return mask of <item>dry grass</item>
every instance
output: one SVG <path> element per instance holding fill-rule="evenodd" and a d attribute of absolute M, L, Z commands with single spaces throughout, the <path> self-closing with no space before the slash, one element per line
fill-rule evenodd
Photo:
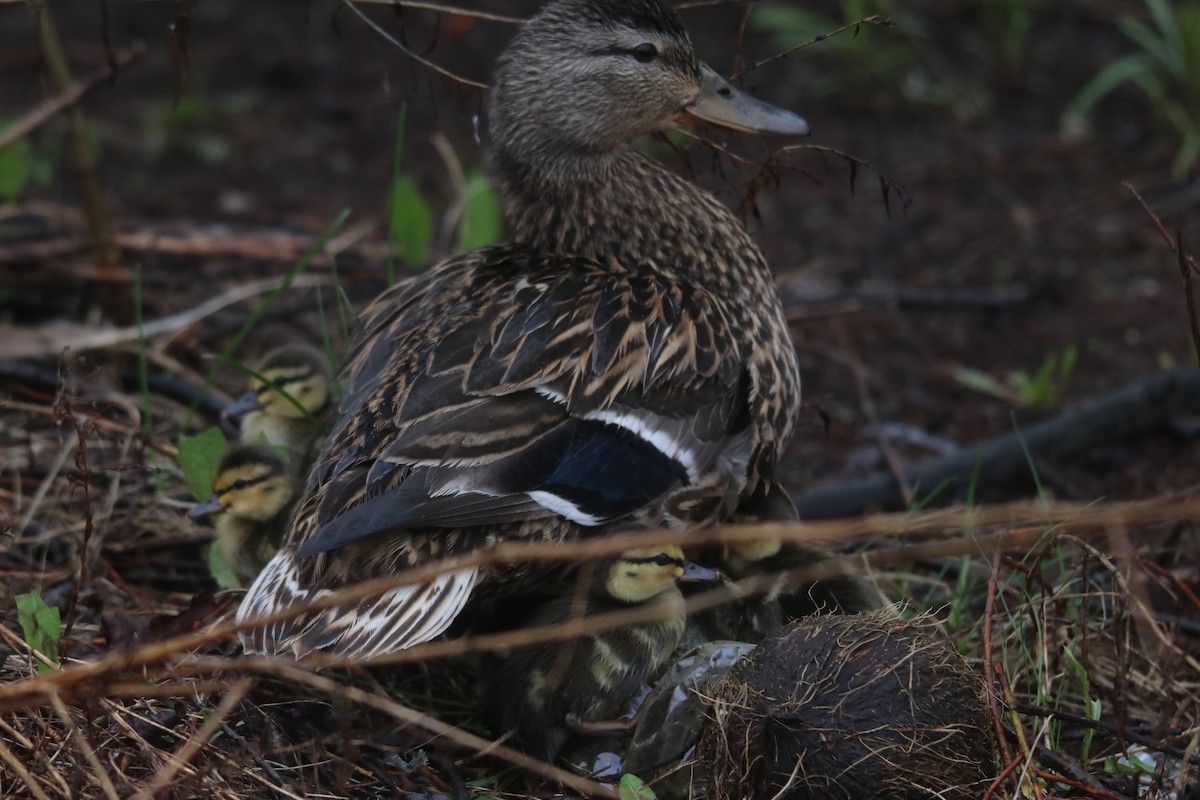
<path fill-rule="evenodd" d="M 208 532 L 183 519 L 181 485 L 170 443 L 184 423 L 185 409 L 160 400 L 152 402 L 153 433 L 143 431 L 138 398 L 109 388 L 97 377 L 51 397 L 4 400 L 2 492 L 7 544 L 0 556 L 8 608 L 16 594 L 35 590 L 63 612 L 62 664 L 50 664 L 27 646 L 11 609 L 0 628 L 5 658 L 0 676 L 0 794 L 6 798 L 245 797 L 389 797 L 398 789 L 468 794 L 526 787 L 519 773 L 497 774 L 501 759 L 521 764 L 544 794 L 562 781 L 571 792 L 610 793 L 589 781 L 535 764 L 475 732 L 469 662 L 459 659 L 446 668 L 422 669 L 435 660 L 508 641 L 504 636 L 433 644 L 401 654 L 393 667 L 367 672 L 344 664 L 336 671 L 239 655 L 227 619 L 237 597 L 213 592 L 202 555 Z M 1167 797 L 1194 780 L 1200 736 L 1200 602 L 1197 598 L 1200 502 L 1194 496 L 1141 504 L 1080 506 L 1027 504 L 885 516 L 786 530 L 790 536 L 834 540 L 878 534 L 865 557 L 893 596 L 904 593 L 940 611 L 949 638 L 995 681 L 994 723 L 1003 736 L 1002 773 L 989 796 Z M 511 547 L 481 555 L 480 559 L 573 558 L 626 547 L 625 540 L 587 542 L 561 549 Z M 1141 777 L 1118 777 L 1112 762 L 1143 751 L 1151 768 Z M 570 635 L 568 631 L 525 632 L 524 639 Z M 573 624 L 622 625 L 620 618 Z M 724 536 L 754 536 L 755 530 L 729 530 Z M 486 791 L 463 784 L 483 779 Z"/>
<path fill-rule="evenodd" d="M 471 651 L 627 624 L 630 615 L 572 621 L 557 629 L 430 643 L 383 660 L 373 668 L 316 659 L 300 664 L 241 656 L 231 618 L 238 596 L 216 591 L 203 555 L 211 533 L 182 516 L 190 504 L 175 458 L 174 441 L 197 426 L 184 405 L 153 392 L 144 398 L 120 377 L 136 359 L 138 341 L 102 333 L 104 346 L 60 362 L 43 359 L 28 373 L 0 376 L 0 656 L 0 798 L 389 797 L 402 790 L 468 795 L 614 794 L 612 788 L 536 762 L 491 741 L 475 719 Z M 1142 503 L 1022 503 L 877 516 L 831 523 L 706 532 L 727 539 L 771 535 L 864 545 L 853 561 L 871 571 L 884 592 L 919 613 L 932 608 L 946 636 L 995 689 L 990 712 L 1002 743 L 999 774 L 988 797 L 1169 797 L 1195 781 L 1200 760 L 1200 495 L 1193 491 Z M 209 303 L 199 282 L 154 315 L 180 324 L 158 328 L 146 345 L 146 362 L 196 387 L 207 366 L 198 357 L 240 326 L 247 309 Z M 27 646 L 13 603 L 14 596 L 34 591 L 62 612 L 61 663 L 51 663 Z M 436 567 L 522 559 L 575 559 L 627 549 L 633 540 L 624 536 L 560 547 L 507 545 Z M 360 597 L 421 575 L 416 572 L 346 592 Z M 1148 768 L 1140 775 L 1122 775 L 1119 764 L 1142 752 Z M 204 267 L 212 281 L 233 285 L 232 270 Z M 329 274 L 315 267 L 305 292 L 329 284 Z M 313 307 L 292 292 L 279 301 L 290 309 Z M 230 375 L 224 388 L 236 391 L 240 378 Z M 241 286 L 266 286 L 238 275 Z"/>

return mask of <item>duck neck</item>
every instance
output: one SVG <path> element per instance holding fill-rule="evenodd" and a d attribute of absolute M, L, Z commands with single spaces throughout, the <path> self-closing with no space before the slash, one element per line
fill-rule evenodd
<path fill-rule="evenodd" d="M 552 169 L 497 154 L 505 202 L 516 241 L 550 252 L 588 256 L 604 264 L 616 264 L 625 269 L 650 269 L 733 298 L 759 299 L 778 306 L 775 287 L 767 263 L 739 220 L 712 195 L 626 146 L 602 153 L 577 153 L 570 159 L 559 157 Z"/>
<path fill-rule="evenodd" d="M 752 381 L 752 417 L 776 422 L 756 430 L 749 482 L 753 489 L 763 475 L 770 475 L 794 425 L 799 406 L 800 382 L 794 347 L 772 275 L 764 257 L 739 220 L 712 195 L 626 146 L 600 154 L 576 154 L 569 159 L 560 154 L 552 171 L 499 150 L 496 154 L 504 200 L 514 240 L 546 252 L 586 256 L 615 271 L 649 273 L 705 291 L 721 306 L 740 333 L 734 340 Z"/>

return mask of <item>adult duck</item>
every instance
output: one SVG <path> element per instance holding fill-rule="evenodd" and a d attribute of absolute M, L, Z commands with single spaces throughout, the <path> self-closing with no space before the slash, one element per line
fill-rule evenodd
<path fill-rule="evenodd" d="M 252 586 L 238 613 L 242 621 L 320 598 L 345 586 L 514 538 L 550 541 L 642 528 L 691 529 L 728 519 L 741 499 L 770 484 L 798 412 L 800 386 L 794 349 L 767 262 L 737 218 L 714 197 L 633 150 L 632 139 L 693 120 L 743 131 L 805 135 L 805 120 L 741 94 L 700 63 L 676 11 L 660 0 L 553 0 L 525 24 L 502 56 L 488 104 L 491 148 L 513 243 L 466 253 L 388 290 L 369 307 L 342 373 L 345 396 L 336 424 L 309 478 L 294 524 L 280 551 Z M 474 594 L 521 591 L 520 571 L 473 567 L 383 593 L 375 600 L 314 611 L 245 632 L 243 642 L 251 652 L 303 654 L 315 650 L 366 657 L 408 647 L 443 633 Z"/>

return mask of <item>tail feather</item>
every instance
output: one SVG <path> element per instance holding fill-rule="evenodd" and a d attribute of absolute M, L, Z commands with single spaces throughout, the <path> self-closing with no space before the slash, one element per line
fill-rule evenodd
<path fill-rule="evenodd" d="M 292 619 L 246 630 L 239 635 L 246 652 L 268 655 L 288 654 L 298 657 L 314 651 L 325 651 L 338 656 L 352 656 L 364 659 L 400 650 L 431 640 L 446 630 L 465 606 L 478 576 L 478 569 L 472 568 L 439 575 L 432 580 L 387 591 L 375 598 L 351 604 L 303 613 Z M 311 602 L 334 593 L 328 589 L 301 589 L 294 551 L 280 550 L 251 586 L 237 613 L 237 621 L 242 622 Z"/>

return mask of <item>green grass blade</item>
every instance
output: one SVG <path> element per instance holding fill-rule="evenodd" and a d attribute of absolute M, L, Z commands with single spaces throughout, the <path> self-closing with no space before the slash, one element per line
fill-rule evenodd
<path fill-rule="evenodd" d="M 1115 61 L 1095 76 L 1075 97 L 1068 105 L 1064 113 L 1065 118 L 1085 116 L 1102 99 L 1124 82 L 1133 80 L 1153 70 L 1146 56 L 1139 54 L 1134 54 Z"/>
<path fill-rule="evenodd" d="M 205 392 L 210 387 L 222 363 L 231 361 L 231 354 L 238 349 L 246 337 L 254 328 L 262 318 L 295 281 L 312 263 L 343 225 L 349 216 L 349 208 L 342 210 L 314 244 L 301 257 L 276 289 L 269 293 L 226 345 L 217 359 L 217 363 L 207 372 L 202 388 Z M 184 426 L 189 423 L 196 410 L 202 391 L 190 407 Z"/>

